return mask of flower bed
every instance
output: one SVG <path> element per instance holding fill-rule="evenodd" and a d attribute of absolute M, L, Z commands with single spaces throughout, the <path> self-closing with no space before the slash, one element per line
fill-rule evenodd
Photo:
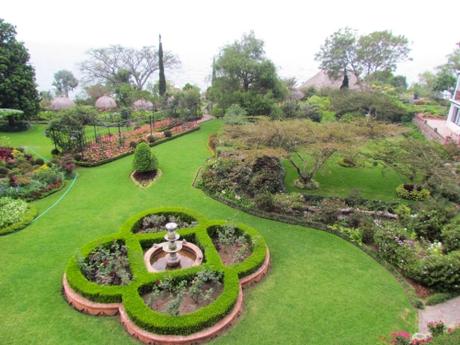
<path fill-rule="evenodd" d="M 204 338 L 209 339 L 235 319 L 241 307 L 240 279 L 246 278 L 250 281 L 258 281 L 268 269 L 268 251 L 263 237 L 255 230 L 242 224 L 236 224 L 237 228 L 250 239 L 253 246 L 251 254 L 240 262 L 229 266 L 223 264 L 209 234 L 209 229 L 213 227 L 222 227 L 226 225 L 226 221 L 210 221 L 190 210 L 175 208 L 148 209 L 132 217 L 123 225 L 118 233 L 95 241 L 82 248 L 81 252 L 69 261 L 64 279 L 64 290 L 67 298 L 77 309 L 91 313 L 115 313 L 119 310 L 123 323 L 129 332 L 143 341 L 168 344 L 183 344 L 186 338 L 192 342 Z M 172 215 L 180 214 L 196 221 L 192 226 L 178 230 L 181 236 L 188 241 L 193 240 L 205 254 L 203 264 L 195 267 L 152 273 L 148 273 L 143 259 L 144 249 L 155 243 L 162 242 L 165 232 L 142 233 L 136 232 L 143 220 L 148 216 L 165 214 Z M 132 277 L 129 283 L 122 285 L 99 284 L 90 280 L 85 276 L 80 263 L 94 253 L 95 248 L 112 244 L 115 242 L 125 243 Z M 182 284 L 185 290 L 181 292 L 181 298 L 177 299 L 177 286 Z M 204 294 L 197 290 L 198 286 L 204 289 Z M 173 302 L 173 307 L 167 307 Z"/>
<path fill-rule="evenodd" d="M 63 186 L 64 178 L 64 171 L 54 163 L 45 163 L 43 159 L 34 157 L 23 150 L 7 147 L 0 147 L 0 197 L 5 196 L 16 198 L 21 198 L 29 201 L 41 198 L 59 189 Z"/>
<path fill-rule="evenodd" d="M 123 132 L 121 138 L 116 134 L 107 135 L 99 137 L 98 140 L 86 145 L 82 153 L 76 155 L 77 164 L 84 166 L 93 166 L 106 163 L 133 153 L 138 142 L 147 141 L 152 146 L 183 134 L 188 133 L 199 128 L 197 121 L 192 122 L 187 122 L 169 127 L 168 131 L 162 132 L 155 132 L 150 136 L 150 125 L 145 125 L 134 130 Z M 155 128 L 161 128 L 171 123 L 171 119 L 166 119 L 155 123 Z M 170 132 L 170 135 L 165 132 Z"/>
<path fill-rule="evenodd" d="M 36 217 L 37 211 L 35 207 L 31 205 L 28 205 L 25 201 L 18 199 L 14 199 L 7 197 L 2 197 L 0 200 L 0 235 L 4 235 L 21 229 L 25 227 Z"/>

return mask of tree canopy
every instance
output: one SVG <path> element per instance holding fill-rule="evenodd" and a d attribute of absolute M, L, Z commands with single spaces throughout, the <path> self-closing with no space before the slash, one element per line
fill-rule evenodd
<path fill-rule="evenodd" d="M 62 96 L 68 97 L 70 92 L 75 89 L 78 85 L 78 81 L 75 77 L 71 71 L 65 70 L 60 70 L 54 74 L 54 79 L 53 86 L 55 87 L 57 95 Z"/>
<path fill-rule="evenodd" d="M 326 71 L 331 78 L 337 79 L 342 75 L 346 76 L 348 73 L 352 73 L 359 82 L 377 72 L 387 71 L 391 72 L 395 70 L 398 63 L 407 59 L 410 51 L 407 38 L 401 35 L 395 35 L 389 31 L 379 31 L 373 32 L 367 35 L 357 36 L 356 32 L 349 28 L 342 28 L 328 37 L 316 55 L 316 60 L 320 62 L 320 68 Z"/>
<path fill-rule="evenodd" d="M 39 99 L 35 81 L 35 72 L 29 61 L 30 56 L 26 48 L 23 43 L 16 40 L 16 31 L 14 26 L 6 22 L 0 18 L 0 107 L 7 108 L 18 109 L 24 112 L 26 117 L 34 115 L 39 111 Z"/>
<path fill-rule="evenodd" d="M 308 120 L 270 121 L 259 121 L 253 124 L 238 126 L 227 126 L 224 135 L 224 140 L 241 148 L 252 150 L 270 149 L 272 155 L 277 154 L 287 159 L 297 172 L 300 183 L 307 188 L 315 184 L 313 180 L 317 173 L 332 156 L 337 153 L 348 155 L 359 149 L 362 144 L 370 139 L 375 139 L 398 134 L 404 131 L 400 126 L 382 123 L 371 119 L 364 119 L 351 122 L 340 122 L 318 123 Z"/>
<path fill-rule="evenodd" d="M 147 46 L 140 49 L 128 48 L 118 45 L 114 45 L 106 48 L 91 49 L 88 53 L 88 59 L 81 63 L 80 68 L 86 80 L 97 83 L 106 83 L 113 85 L 129 82 L 140 90 L 144 89 L 147 83 L 160 68 L 159 57 L 159 51 L 153 46 Z M 163 60 L 164 68 L 173 68 L 179 64 L 179 60 L 175 55 L 170 52 L 165 51 L 163 54 Z"/>
<path fill-rule="evenodd" d="M 233 104 L 239 104 L 248 111 L 249 114 L 265 114 L 269 113 L 275 100 L 282 98 L 286 90 L 282 82 L 278 76 L 275 65 L 265 56 L 264 43 L 262 40 L 256 38 L 254 32 L 247 33 L 239 40 L 222 48 L 214 64 L 214 81 L 210 93 L 212 100 L 217 102 L 223 110 Z"/>

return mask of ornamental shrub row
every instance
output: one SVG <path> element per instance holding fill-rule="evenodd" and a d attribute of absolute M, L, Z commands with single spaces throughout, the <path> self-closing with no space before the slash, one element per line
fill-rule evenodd
<path fill-rule="evenodd" d="M 66 269 L 66 277 L 69 284 L 74 290 L 84 297 L 95 302 L 110 303 L 122 303 L 131 320 L 141 328 L 159 334 L 187 335 L 211 326 L 228 314 L 236 303 L 240 291 L 239 279 L 255 271 L 263 264 L 267 249 L 263 237 L 254 229 L 242 224 L 234 225 L 248 236 L 253 244 L 251 255 L 242 262 L 234 265 L 224 266 L 208 232 L 214 226 L 225 225 L 225 221 L 209 221 L 199 214 L 185 208 L 158 208 L 143 211 L 129 218 L 120 228 L 119 232 L 92 242 L 82 248 L 69 262 Z M 151 273 L 147 272 L 143 259 L 145 250 L 155 243 L 164 241 L 164 232 L 154 233 L 135 233 L 142 218 L 153 214 L 177 214 L 184 215 L 196 221 L 196 225 L 178 231 L 182 238 L 195 243 L 203 251 L 204 257 L 202 265 L 183 269 Z M 188 279 L 204 268 L 223 273 L 223 291 L 212 303 L 192 313 L 177 316 L 173 316 L 153 310 L 144 301 L 141 295 L 147 288 L 157 281 L 167 278 Z M 96 247 L 109 244 L 114 241 L 123 241 L 128 250 L 128 256 L 132 281 L 126 285 L 100 285 L 87 280 L 81 270 L 78 262 L 86 257 Z"/>

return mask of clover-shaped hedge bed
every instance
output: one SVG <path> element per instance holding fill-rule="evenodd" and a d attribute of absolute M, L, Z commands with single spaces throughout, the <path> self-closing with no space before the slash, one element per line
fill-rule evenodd
<path fill-rule="evenodd" d="M 225 221 L 208 220 L 191 210 L 180 208 L 158 208 L 145 210 L 131 217 L 121 227 L 119 232 L 96 240 L 83 247 L 69 262 L 66 269 L 66 278 L 69 285 L 76 293 L 94 302 L 103 303 L 122 303 L 128 316 L 135 324 L 143 329 L 157 334 L 178 335 L 189 335 L 211 326 L 227 315 L 235 305 L 240 291 L 240 279 L 245 277 L 256 271 L 263 265 L 267 250 L 266 244 L 263 237 L 254 229 L 243 224 L 234 224 L 238 229 L 246 234 L 252 241 L 252 254 L 242 262 L 227 266 L 223 264 L 210 236 L 209 232 L 212 227 L 226 225 Z M 203 251 L 204 259 L 200 266 L 154 273 L 148 273 L 144 263 L 144 251 L 154 243 L 162 242 L 165 232 L 153 233 L 136 233 L 140 220 L 149 214 L 170 214 L 185 215 L 188 219 L 193 218 L 196 223 L 193 227 L 177 230 L 182 238 L 193 242 Z M 205 268 L 223 273 L 223 291 L 213 302 L 189 314 L 174 316 L 156 311 L 147 306 L 141 296 L 142 291 L 155 282 L 167 278 L 183 278 L 190 277 Z M 94 248 L 115 241 L 123 241 L 128 248 L 128 257 L 132 279 L 128 285 L 101 285 L 86 279 L 80 268 L 79 260 L 86 257 Z"/>

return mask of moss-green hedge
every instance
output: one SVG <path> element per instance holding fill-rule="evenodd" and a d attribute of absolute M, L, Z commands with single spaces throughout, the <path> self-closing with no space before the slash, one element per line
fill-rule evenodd
<path fill-rule="evenodd" d="M 211 326 L 230 312 L 235 305 L 239 292 L 239 279 L 255 271 L 263 264 L 266 253 L 266 244 L 262 236 L 254 229 L 243 224 L 234 225 L 247 235 L 253 244 L 251 255 L 242 262 L 229 266 L 224 266 L 208 232 L 210 228 L 223 225 L 227 222 L 209 220 L 197 213 L 188 209 L 171 207 L 145 210 L 131 217 L 120 227 L 120 231 L 110 236 L 103 237 L 84 246 L 69 262 L 66 269 L 66 274 L 69 285 L 77 292 L 92 301 L 105 303 L 122 302 L 131 320 L 143 329 L 160 334 L 185 335 L 190 334 Z M 202 249 L 204 256 L 203 265 L 183 269 L 152 273 L 148 272 L 144 264 L 144 252 L 154 243 L 162 242 L 165 232 L 137 234 L 133 232 L 141 219 L 148 215 L 162 213 L 186 215 L 198 221 L 195 227 L 177 230 L 181 237 L 194 243 Z M 174 316 L 156 311 L 147 306 L 140 293 L 155 282 L 167 278 L 185 278 L 190 277 L 205 268 L 223 273 L 223 291 L 212 303 L 189 314 Z M 124 241 L 127 247 L 132 279 L 128 285 L 101 285 L 86 279 L 79 266 L 79 260 L 83 259 L 96 247 L 107 244 L 116 240 Z"/>
<path fill-rule="evenodd" d="M 37 215 L 37 210 L 35 206 L 28 204 L 28 208 L 21 221 L 14 224 L 9 225 L 0 229 L 0 235 L 5 235 L 22 229 L 29 225 Z"/>

